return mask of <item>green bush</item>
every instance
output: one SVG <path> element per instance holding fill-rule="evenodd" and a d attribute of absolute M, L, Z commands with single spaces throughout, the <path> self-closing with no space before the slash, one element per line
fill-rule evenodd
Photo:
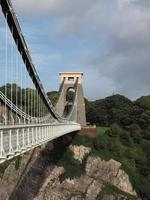
<path fill-rule="evenodd" d="M 150 154 L 150 141 L 144 139 L 144 141 L 143 139 L 141 143 L 143 143 L 141 145 L 143 149 L 147 156 L 149 156 Z"/>
<path fill-rule="evenodd" d="M 142 133 L 143 139 L 149 140 L 150 142 L 150 130 L 143 130 Z"/>
<path fill-rule="evenodd" d="M 60 176 L 60 180 L 62 181 L 68 178 L 73 178 L 80 177 L 84 172 L 84 167 L 80 162 L 80 161 L 74 159 L 73 156 L 73 154 L 68 148 L 59 162 L 58 164 L 59 166 L 63 166 L 65 170 L 65 172 Z"/>
<path fill-rule="evenodd" d="M 77 135 L 74 139 L 72 143 L 74 145 L 79 145 L 77 146 L 83 145 L 87 147 L 91 147 L 92 149 L 93 145 L 94 138 L 90 138 L 84 135 Z"/>
<path fill-rule="evenodd" d="M 7 167 L 5 164 L 0 164 L 0 176 L 1 178 L 4 173 Z"/>
<path fill-rule="evenodd" d="M 110 137 L 115 137 L 119 136 L 122 132 L 122 128 L 117 124 L 116 123 L 112 125 L 110 131 L 109 130 L 108 134 Z"/>
<path fill-rule="evenodd" d="M 134 124 L 129 127 L 129 128 L 131 136 L 132 137 L 134 142 L 136 143 L 140 143 L 142 139 L 142 134 L 141 136 L 142 131 L 140 127 L 136 124 Z"/>
<path fill-rule="evenodd" d="M 107 138 L 106 137 L 102 135 L 98 135 L 95 140 L 94 143 L 94 148 L 97 150 L 102 149 L 106 149 L 107 147 Z"/>
<path fill-rule="evenodd" d="M 20 165 L 21 157 L 22 156 L 17 156 L 14 161 L 15 163 L 15 169 L 18 170 Z"/>
<path fill-rule="evenodd" d="M 133 140 L 129 131 L 125 130 L 122 130 L 121 134 L 120 132 L 120 140 L 123 145 L 133 146 L 131 145 L 133 145 Z"/>

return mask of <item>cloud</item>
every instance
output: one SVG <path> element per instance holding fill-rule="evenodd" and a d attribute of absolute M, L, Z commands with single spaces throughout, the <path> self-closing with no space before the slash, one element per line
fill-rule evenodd
<path fill-rule="evenodd" d="M 99 29 L 105 33 L 108 38 L 109 43 L 106 54 L 101 54 L 101 51 L 97 56 L 93 55 L 89 56 L 85 64 L 98 70 L 99 76 L 105 77 L 108 81 L 112 80 L 113 84 L 116 88 L 116 92 L 123 94 L 133 99 L 134 99 L 141 95 L 145 95 L 150 93 L 149 84 L 150 86 L 150 81 L 149 77 L 150 71 L 150 59 L 149 55 L 150 49 L 150 4 L 148 8 L 145 3 L 141 5 L 140 1 L 126 1 L 121 7 L 119 3 L 115 8 L 113 12 L 109 17 L 105 16 L 105 24 L 100 24 Z M 108 18 L 109 20 L 107 24 Z"/>
<path fill-rule="evenodd" d="M 42 14 L 57 15 L 65 16 L 76 15 L 81 15 L 85 13 L 90 7 L 91 6 L 95 4 L 90 0 L 86 0 L 86 3 L 84 0 L 82 1 L 78 0 L 74 1 L 64 0 L 38 0 L 38 2 L 35 0 L 22 0 L 24 1 L 16 0 L 12 0 L 13 3 L 15 8 L 19 11 L 18 12 L 34 15 Z M 94 1 L 97 2 L 97 1 L 98 0 Z"/>
<path fill-rule="evenodd" d="M 35 31 L 31 29 L 27 31 L 31 32 L 34 42 L 34 38 L 48 37 L 51 38 L 48 45 L 53 44 L 50 53 L 44 52 L 45 56 L 42 55 L 40 60 L 40 47 L 38 54 L 35 44 L 31 44 L 31 49 L 35 54 L 34 59 L 38 59 L 38 63 L 41 64 L 47 62 L 46 56 L 54 65 L 61 62 L 71 66 L 76 65 L 78 69 L 85 72 L 85 86 L 86 96 L 91 99 L 107 96 L 114 90 L 119 93 L 126 95 L 131 98 L 134 99 L 141 95 L 148 95 L 150 92 L 149 86 L 150 82 L 149 76 L 150 72 L 150 58 L 149 54 L 150 50 L 150 1 L 144 0 L 93 0 L 39 0 L 38 2 L 35 0 L 13 0 L 14 5 L 20 16 L 31 16 L 35 19 L 33 27 L 42 17 L 43 23 L 46 19 L 45 28 L 43 24 L 41 31 L 43 35 L 38 34 L 38 30 Z M 45 36 L 43 31 L 48 32 Z M 53 59 L 52 57 L 46 55 L 54 55 Z M 73 67 L 70 69 L 74 70 L 77 68 Z M 35 26 L 40 30 L 38 25 Z M 34 43 L 30 39 L 29 42 Z M 89 82 L 89 80 L 93 80 L 93 82 Z"/>
<path fill-rule="evenodd" d="M 38 0 L 38 2 L 35 0 L 30 0 L 32 1 L 28 0 L 24 1 L 16 0 L 12 0 L 12 2 L 16 10 L 22 13 L 35 14 L 42 13 L 40 12 L 45 13 L 50 12 L 56 10 L 57 10 L 59 4 L 59 0 Z"/>

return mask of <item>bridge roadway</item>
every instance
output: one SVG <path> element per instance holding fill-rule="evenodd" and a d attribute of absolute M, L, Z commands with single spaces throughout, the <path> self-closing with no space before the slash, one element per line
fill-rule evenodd
<path fill-rule="evenodd" d="M 79 124 L 71 122 L 66 122 L 68 123 L 43 124 L 39 124 L 17 125 L 0 127 L 0 163 L 1 163 L 14 157 L 24 153 L 34 148 L 59 137 L 64 135 L 75 131 L 78 131 L 82 128 Z"/>

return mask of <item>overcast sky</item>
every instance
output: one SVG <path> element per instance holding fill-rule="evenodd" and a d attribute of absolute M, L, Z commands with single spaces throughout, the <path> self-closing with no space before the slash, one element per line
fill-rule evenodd
<path fill-rule="evenodd" d="M 37 67 L 40 76 L 47 91 L 58 89 L 59 83 L 58 73 L 61 71 L 80 71 L 84 72 L 84 86 L 85 96 L 92 100 L 103 98 L 107 96 L 112 95 L 113 91 L 134 99 L 142 95 L 150 95 L 150 0 L 37 0 L 12 0 L 31 53 L 34 62 Z"/>

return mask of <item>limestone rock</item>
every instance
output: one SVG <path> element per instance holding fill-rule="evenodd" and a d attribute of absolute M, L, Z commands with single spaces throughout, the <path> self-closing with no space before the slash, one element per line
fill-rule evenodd
<path fill-rule="evenodd" d="M 119 169 L 117 176 L 113 179 L 111 183 L 115 186 L 122 190 L 123 191 L 136 196 L 136 193 L 133 189 L 131 184 L 129 180 L 129 177 L 123 170 Z"/>
<path fill-rule="evenodd" d="M 121 164 L 118 162 L 114 160 L 105 161 L 103 160 L 99 157 L 89 157 L 87 161 L 86 168 L 86 174 L 91 177 L 95 179 L 100 179 L 105 182 L 113 185 L 125 192 L 126 192 L 132 195 L 136 195 L 136 192 L 134 191 L 129 179 L 128 175 L 122 170 L 120 168 Z"/>
<path fill-rule="evenodd" d="M 0 181 L 0 200 L 4 200 L 8 199 L 9 196 L 13 190 L 23 171 L 25 166 L 25 162 L 26 164 L 29 158 L 30 158 L 31 152 L 24 154 L 21 159 L 20 161 L 20 165 L 18 170 L 15 169 L 15 166 L 14 161 L 9 164 L 4 173 L 3 176 Z"/>
<path fill-rule="evenodd" d="M 59 176 L 64 172 L 64 168 L 63 167 L 59 167 L 55 166 L 53 170 L 52 170 L 50 174 L 45 181 L 41 189 L 40 190 L 40 191 L 37 197 L 33 199 L 37 200 L 35 199 L 40 199 L 42 200 L 43 198 L 44 193 L 48 186 L 49 189 L 52 185 L 58 184 L 58 185 L 60 184 L 57 179 L 58 179 Z M 46 198 L 48 198 L 47 196 Z"/>
<path fill-rule="evenodd" d="M 60 184 L 59 178 L 59 174 L 63 173 L 62 169 L 61 172 L 62 173 L 58 173 L 57 169 L 61 170 L 57 166 L 51 173 L 48 178 L 46 184 L 43 188 L 46 188 L 42 191 L 42 195 L 35 199 L 38 200 L 70 200 L 68 199 L 75 200 L 96 200 L 96 199 L 100 192 L 102 192 L 105 187 L 105 185 L 110 184 L 114 185 L 115 186 L 121 190 L 125 192 L 133 195 L 136 196 L 136 194 L 132 187 L 132 185 L 130 184 L 128 175 L 122 170 L 120 169 L 121 165 L 120 163 L 112 159 L 108 161 L 104 161 L 99 157 L 88 157 L 85 169 L 85 174 L 84 174 L 77 178 L 71 179 L 70 178 L 66 179 L 61 183 Z M 105 194 L 103 197 L 103 200 L 113 200 L 115 197 L 118 200 L 122 199 L 126 199 L 127 198 L 123 195 L 118 194 L 118 196 L 109 195 Z M 75 152 L 79 152 L 80 147 L 79 149 L 75 146 L 73 147 L 72 145 L 72 149 L 75 154 L 73 155 L 79 155 Z M 77 159 L 81 161 L 84 156 L 82 158 L 76 157 Z M 84 152 L 88 153 L 87 152 L 86 149 Z"/>
<path fill-rule="evenodd" d="M 90 184 L 87 190 L 86 199 L 89 200 L 95 200 L 98 194 L 101 192 L 103 185 L 100 181 L 94 180 L 91 185 Z"/>
<path fill-rule="evenodd" d="M 83 159 L 85 155 L 90 153 L 91 152 L 91 148 L 90 147 L 86 147 L 82 145 L 81 146 L 71 145 L 70 144 L 70 148 L 69 146 L 70 150 L 74 153 L 73 154 L 74 159 L 79 160 L 82 164 Z"/>
<path fill-rule="evenodd" d="M 78 192 L 85 193 L 87 189 L 88 186 L 92 183 L 93 179 L 85 175 L 83 175 L 79 178 L 75 178 L 71 180 L 72 179 L 65 179 L 67 180 L 63 181 L 62 186 L 63 188 L 74 191 L 74 192 Z"/>
<path fill-rule="evenodd" d="M 81 197 L 83 196 L 78 195 L 76 196 L 71 197 L 71 200 L 85 200 L 85 198 Z"/>
<path fill-rule="evenodd" d="M 54 184 L 49 187 L 48 188 L 48 189 L 44 194 L 43 198 L 40 199 L 39 197 L 38 200 L 41 199 L 39 200 L 44 200 L 42 199 L 47 200 L 68 200 L 71 196 L 71 191 L 66 190 L 62 189 L 61 185 L 58 180 L 54 183 L 56 184 Z"/>
<path fill-rule="evenodd" d="M 41 148 L 37 148 L 34 150 L 32 150 L 22 155 L 20 161 L 19 167 L 16 171 L 15 167 L 15 163 L 14 160 L 10 162 L 10 163 L 6 169 L 4 173 L 2 178 L 0 180 L 0 200 L 4 200 L 9 199 L 10 195 L 11 194 L 18 183 L 20 181 L 26 176 L 25 171 L 27 174 L 27 172 L 30 168 L 36 159 L 39 154 L 40 154 Z"/>

